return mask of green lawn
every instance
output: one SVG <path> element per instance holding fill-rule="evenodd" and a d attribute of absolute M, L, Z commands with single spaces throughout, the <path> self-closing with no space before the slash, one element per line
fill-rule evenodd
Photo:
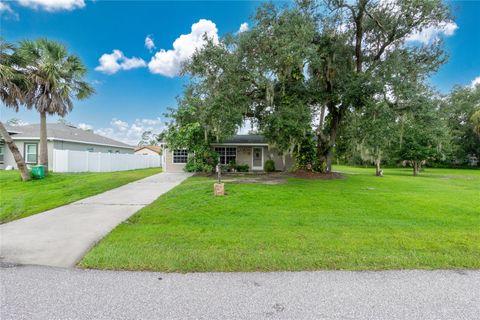
<path fill-rule="evenodd" d="M 18 171 L 8 171 L 0 170 L 0 224 L 13 220 L 25 217 L 88 197 L 120 186 L 125 184 L 148 176 L 160 172 L 160 168 L 145 169 L 104 173 L 84 173 L 70 174 L 50 173 L 49 176 L 41 180 L 33 180 L 26 182 L 21 182 Z"/>
<path fill-rule="evenodd" d="M 418 268 L 480 268 L 480 170 L 428 169 L 417 177 L 411 176 L 411 169 L 386 169 L 384 178 L 373 177 L 374 169 L 338 167 L 334 169 L 347 173 L 344 180 L 307 180 L 290 178 L 287 184 L 274 185 L 226 183 L 226 197 L 212 197 L 212 179 L 194 177 L 172 190 L 119 226 L 87 254 L 80 264 L 81 267 L 107 269 L 153 270 L 170 272 L 213 271 L 260 271 L 337 269 L 364 270 Z"/>

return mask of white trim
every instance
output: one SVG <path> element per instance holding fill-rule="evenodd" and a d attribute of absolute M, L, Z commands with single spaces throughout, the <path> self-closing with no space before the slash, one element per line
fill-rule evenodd
<path fill-rule="evenodd" d="M 87 144 L 101 146 L 107 146 L 121 148 L 126 149 L 130 149 L 134 150 L 136 148 L 132 146 L 123 146 L 111 144 L 98 143 L 76 140 L 67 139 L 51 138 L 47 138 L 48 141 L 61 141 L 78 143 L 83 144 Z M 12 137 L 12 140 L 41 140 L 37 137 Z"/>
<path fill-rule="evenodd" d="M 257 149 L 260 147 L 252 147 L 252 171 L 255 170 L 264 170 L 264 149 L 263 147 L 261 148 L 262 152 L 262 154 L 261 167 L 254 167 L 254 158 L 253 160 L 254 154 L 254 148 L 258 148 Z"/>
<path fill-rule="evenodd" d="M 38 143 L 34 142 L 25 142 L 24 145 L 24 158 L 25 164 L 36 164 L 38 163 L 39 153 L 39 147 Z M 34 162 L 28 161 L 28 156 L 32 154 L 30 153 L 28 153 L 28 146 L 35 146 L 36 148 L 36 150 L 35 155 L 36 159 Z"/>

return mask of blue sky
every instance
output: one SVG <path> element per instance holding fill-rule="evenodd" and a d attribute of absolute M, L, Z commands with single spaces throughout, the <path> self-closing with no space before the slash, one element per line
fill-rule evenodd
<path fill-rule="evenodd" d="M 89 69 L 88 80 L 95 86 L 97 93 L 91 98 L 85 101 L 76 102 L 74 111 L 65 118 L 73 124 L 93 128 L 98 132 L 134 144 L 143 130 L 150 129 L 157 131 L 162 129 L 166 107 L 175 107 L 175 98 L 181 93 L 185 80 L 175 75 L 180 58 L 187 58 L 198 43 L 197 35 L 206 31 L 213 36 L 238 31 L 242 23 L 250 23 L 250 19 L 260 2 L 256 1 L 189 2 L 185 1 L 170 2 L 164 1 L 109 1 L 57 0 L 54 7 L 46 0 L 21 0 L 4 2 L 0 5 L 1 17 L 0 31 L 2 36 L 9 41 L 47 37 L 64 43 L 72 53 L 78 54 Z M 430 34 L 419 37 L 433 37 L 438 34 L 444 38 L 450 59 L 430 81 L 442 92 L 446 92 L 456 85 L 470 85 L 480 74 L 480 1 L 453 2 L 456 26 L 440 30 L 431 30 Z M 15 117 L 29 123 L 38 123 L 38 114 L 32 111 L 13 112 L 1 106 L 1 121 Z M 152 39 L 155 47 L 149 49 L 144 45 L 147 35 Z M 168 51 L 159 54 L 151 60 L 162 49 Z M 55 122 L 57 118 L 53 117 L 48 121 Z M 102 56 L 103 66 L 98 62 Z M 172 47 L 176 39 L 176 50 Z"/>

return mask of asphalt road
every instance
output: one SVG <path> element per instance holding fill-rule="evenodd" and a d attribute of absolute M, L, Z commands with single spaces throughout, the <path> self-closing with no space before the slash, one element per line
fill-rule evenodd
<path fill-rule="evenodd" d="M 49 319 L 258 319 L 437 319 L 480 319 L 480 271 L 403 271 L 357 272 L 329 271 L 321 272 L 237 273 L 214 273 L 168 274 L 152 272 L 127 272 L 86 270 L 33 266 L 12 266 L 4 265 L 0 268 L 1 300 L 0 319 Z"/>

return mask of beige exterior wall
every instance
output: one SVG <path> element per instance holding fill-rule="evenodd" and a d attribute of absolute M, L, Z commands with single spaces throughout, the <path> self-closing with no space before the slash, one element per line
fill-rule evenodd
<path fill-rule="evenodd" d="M 184 172 L 184 170 L 185 164 L 179 164 L 173 163 L 173 152 L 169 151 L 171 150 L 167 148 L 165 148 L 163 153 L 164 157 L 162 166 L 163 171 L 168 172 Z"/>
<path fill-rule="evenodd" d="M 274 161 L 276 170 L 284 171 L 288 171 L 289 170 L 293 167 L 294 163 L 292 156 L 288 155 L 280 155 L 277 149 L 273 148 L 269 148 L 271 149 L 266 148 L 264 155 L 265 155 L 266 160 L 270 159 Z"/>
<path fill-rule="evenodd" d="M 242 165 L 248 165 L 251 171 L 252 165 L 252 147 L 248 146 L 237 146 L 237 164 Z"/>

